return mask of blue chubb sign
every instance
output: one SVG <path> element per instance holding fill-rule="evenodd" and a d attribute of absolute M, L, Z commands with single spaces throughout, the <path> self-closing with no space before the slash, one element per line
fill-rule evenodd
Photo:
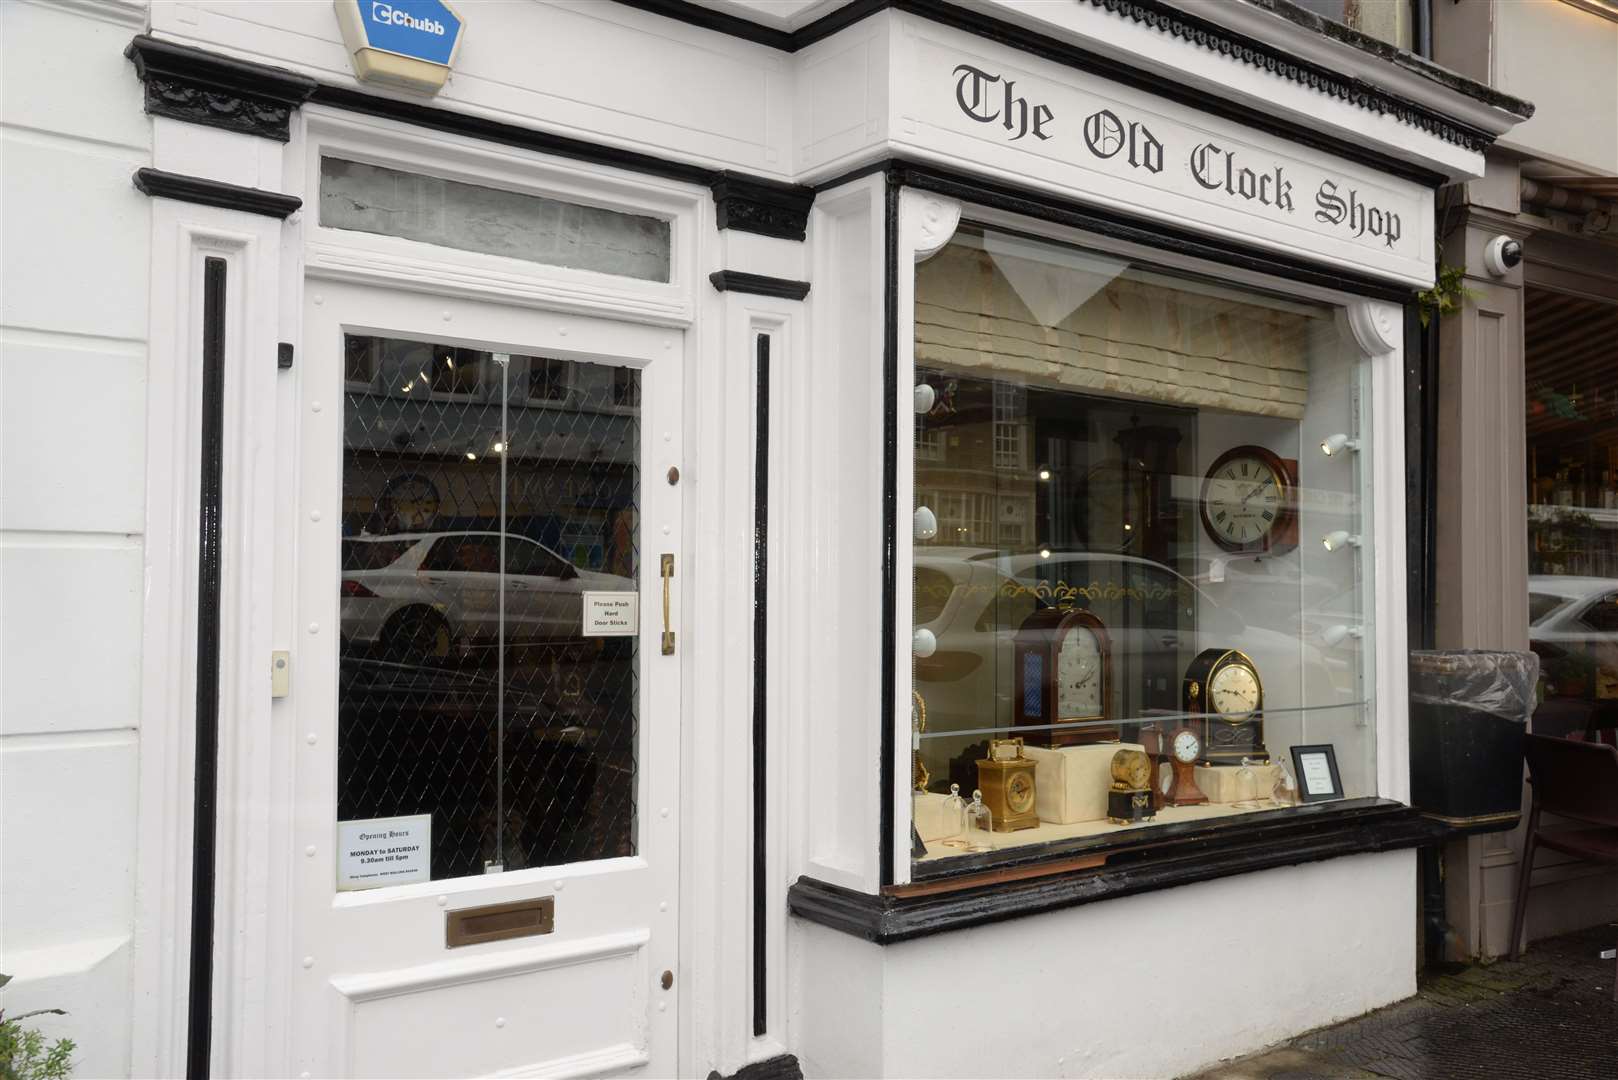
<path fill-rule="evenodd" d="M 465 27 L 462 18 L 443 0 L 334 0 L 339 24 L 357 76 L 364 81 L 375 81 L 431 93 L 443 87 Z"/>

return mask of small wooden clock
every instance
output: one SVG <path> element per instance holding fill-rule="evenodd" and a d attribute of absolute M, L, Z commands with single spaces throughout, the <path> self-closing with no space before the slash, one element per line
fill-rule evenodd
<path fill-rule="evenodd" d="M 1023 740 L 1019 738 L 994 739 L 989 742 L 988 757 L 977 762 L 979 784 L 983 802 L 990 809 L 993 830 L 997 832 L 1017 831 L 1038 826 L 1039 820 L 1035 808 L 1035 762 L 1023 755 Z"/>
<path fill-rule="evenodd" d="M 1216 459 L 1205 475 L 1200 500 L 1201 520 L 1209 536 L 1224 551 L 1242 554 L 1279 554 L 1297 547 L 1297 517 L 1296 513 L 1297 461 L 1284 459 L 1262 446 L 1244 445 L 1230 449 Z"/>
<path fill-rule="evenodd" d="M 1172 776 L 1163 800 L 1167 805 L 1176 806 L 1203 804 L 1210 801 L 1195 782 L 1194 768 L 1202 755 L 1203 749 L 1200 736 L 1190 727 L 1182 727 L 1170 733 L 1168 740 Z"/>
<path fill-rule="evenodd" d="M 1111 678 L 1111 648 L 1103 622 L 1090 611 L 1070 608 L 1040 607 L 1025 619 L 1014 640 L 1014 669 L 1018 678 L 1013 722 L 1020 726 L 1039 726 L 1082 721 L 1103 721 L 1110 718 Z M 1061 746 L 1119 741 L 1119 726 L 1099 724 L 1093 727 L 1030 733 L 1028 740 L 1038 745 Z"/>
<path fill-rule="evenodd" d="M 1234 649 L 1212 648 L 1202 651 L 1188 666 L 1182 685 L 1182 709 L 1185 713 L 1205 715 L 1203 755 L 1210 764 L 1240 764 L 1243 758 L 1269 759 L 1263 740 L 1263 687 L 1256 666 L 1245 653 Z"/>

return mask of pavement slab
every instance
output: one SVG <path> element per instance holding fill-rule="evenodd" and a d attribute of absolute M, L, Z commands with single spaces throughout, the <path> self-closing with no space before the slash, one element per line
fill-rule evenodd
<path fill-rule="evenodd" d="M 1607 925 L 1534 943 L 1519 961 L 1501 960 L 1428 973 L 1421 979 L 1416 996 L 1346 1022 L 1312 1031 L 1262 1053 L 1216 1066 L 1188 1080 L 1364 1080 L 1369 1077 L 1411 1080 L 1614 1080 L 1618 1077 L 1618 1004 L 1613 997 L 1615 963 L 1598 955 L 1618 942 L 1618 925 Z"/>

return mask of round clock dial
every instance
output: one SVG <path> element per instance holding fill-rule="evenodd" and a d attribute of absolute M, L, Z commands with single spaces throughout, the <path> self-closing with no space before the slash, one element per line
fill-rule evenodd
<path fill-rule="evenodd" d="M 1114 779 L 1129 788 L 1136 789 L 1146 788 L 1150 785 L 1151 765 L 1149 757 L 1143 751 L 1129 750 L 1121 750 L 1115 755 L 1112 765 L 1112 774 Z"/>
<path fill-rule="evenodd" d="M 1228 550 L 1269 549 L 1277 531 L 1289 514 L 1289 480 L 1278 458 L 1261 448 L 1237 448 L 1221 457 L 1208 473 L 1203 487 L 1202 514 L 1205 527 L 1216 542 Z"/>
<path fill-rule="evenodd" d="M 428 478 L 414 474 L 408 474 L 393 478 L 386 486 L 384 498 L 391 507 L 395 528 L 400 531 L 420 530 L 430 527 L 439 512 L 440 499 L 437 487 Z"/>
<path fill-rule="evenodd" d="M 1006 803 L 1009 810 L 1017 814 L 1024 814 L 1032 811 L 1034 803 L 1034 785 L 1031 777 L 1025 771 L 1011 775 L 1006 786 Z"/>
<path fill-rule="evenodd" d="M 1102 712 L 1102 653 L 1100 643 L 1094 630 L 1083 626 L 1074 626 L 1065 633 L 1058 649 L 1056 706 L 1060 719 L 1100 716 Z"/>
<path fill-rule="evenodd" d="M 1200 755 L 1202 749 L 1200 740 L 1195 733 L 1189 730 L 1183 729 L 1174 734 L 1171 746 L 1174 757 L 1179 761 L 1187 764 L 1194 763 Z"/>
<path fill-rule="evenodd" d="M 1208 703 L 1221 719 L 1232 722 L 1238 722 L 1246 719 L 1258 708 L 1260 696 L 1259 683 L 1252 669 L 1243 664 L 1228 664 L 1215 671 L 1208 682 Z"/>

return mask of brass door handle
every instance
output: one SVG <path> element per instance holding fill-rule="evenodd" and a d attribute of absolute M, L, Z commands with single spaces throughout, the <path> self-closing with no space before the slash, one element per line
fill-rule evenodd
<path fill-rule="evenodd" d="M 675 651 L 675 634 L 671 628 L 671 581 L 674 575 L 674 556 L 670 553 L 663 553 L 661 557 L 662 599 L 663 621 L 664 627 L 661 640 L 661 655 L 672 655 Z"/>

